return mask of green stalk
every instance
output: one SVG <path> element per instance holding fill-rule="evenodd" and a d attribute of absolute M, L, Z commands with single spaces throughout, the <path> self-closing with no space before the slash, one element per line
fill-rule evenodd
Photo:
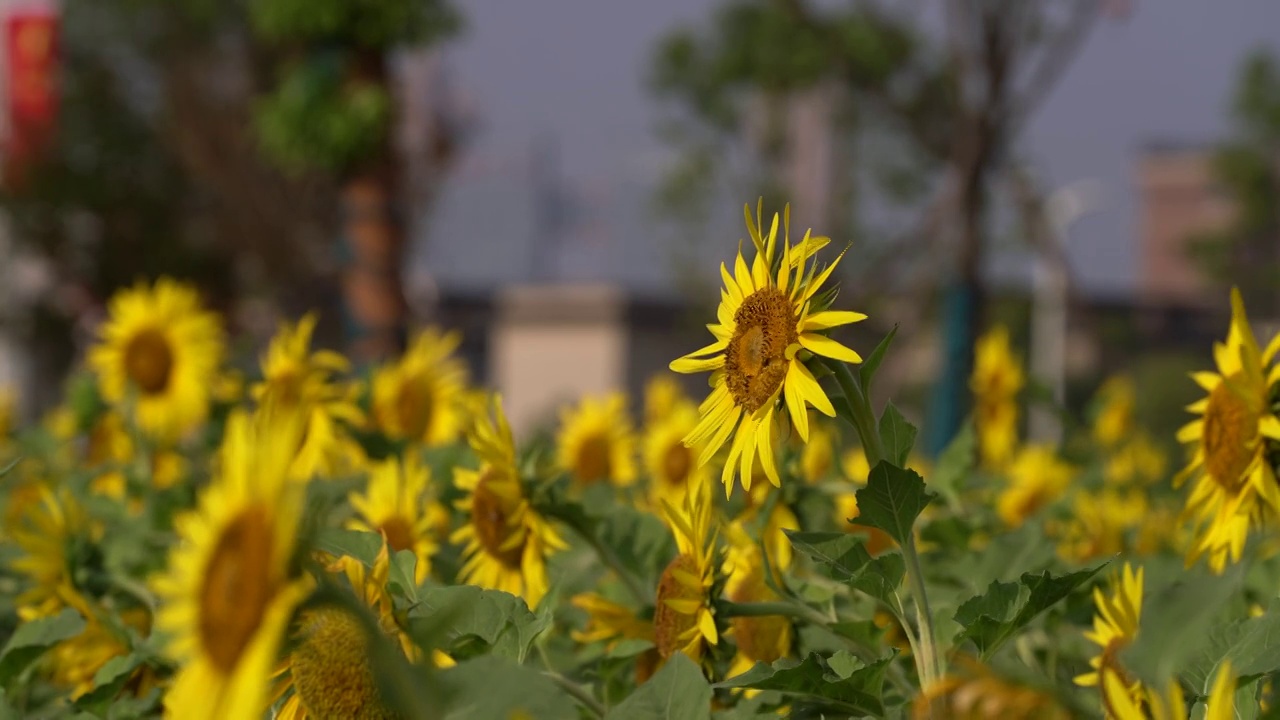
<path fill-rule="evenodd" d="M 914 538 L 914 530 L 902 547 L 906 568 L 907 580 L 912 594 L 916 601 L 917 620 L 919 631 L 919 656 L 917 667 L 920 676 L 922 688 L 927 688 L 941 676 L 935 633 L 928 599 Z"/>
<path fill-rule="evenodd" d="M 853 422 L 854 427 L 860 438 L 869 466 L 874 468 L 881 460 L 885 459 L 882 442 L 878 431 L 874 413 L 857 377 L 853 374 L 848 363 L 830 358 L 821 358 L 826 367 L 832 371 L 843 394 L 845 405 Z"/>
<path fill-rule="evenodd" d="M 550 670 L 544 670 L 543 675 L 551 680 L 575 699 L 595 718 L 604 718 L 606 714 L 606 708 L 590 693 L 577 684 L 557 672 Z"/>

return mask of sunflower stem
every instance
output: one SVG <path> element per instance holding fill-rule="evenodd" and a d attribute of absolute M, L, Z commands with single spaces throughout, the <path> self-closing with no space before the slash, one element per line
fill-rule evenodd
<path fill-rule="evenodd" d="M 574 698 L 596 718 L 605 718 L 606 708 L 588 692 L 576 683 L 557 672 L 550 670 L 544 670 L 543 675 L 548 678 Z"/>
<path fill-rule="evenodd" d="M 852 418 L 852 424 L 859 435 L 866 458 L 870 467 L 875 467 L 884 457 L 883 446 L 878 432 L 874 413 L 857 377 L 846 362 L 823 357 L 822 361 L 833 373 L 842 393 L 841 400 L 848 412 L 846 419 Z"/>
<path fill-rule="evenodd" d="M 917 659 L 917 668 L 920 676 L 922 688 L 929 688 L 941 675 L 936 640 L 931 613 L 914 537 L 914 531 L 912 531 L 901 548 L 905 562 L 907 580 L 916 605 L 919 649 Z"/>

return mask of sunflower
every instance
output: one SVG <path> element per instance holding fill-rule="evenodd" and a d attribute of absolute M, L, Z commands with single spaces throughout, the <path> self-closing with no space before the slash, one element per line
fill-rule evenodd
<path fill-rule="evenodd" d="M 587 623 L 584 629 L 571 631 L 571 636 L 576 642 L 585 643 L 604 642 L 607 649 L 612 649 L 621 641 L 627 639 L 647 641 L 653 643 L 655 639 L 653 620 L 640 617 L 631 609 L 597 593 L 591 592 L 573 596 L 571 604 L 587 613 Z M 658 668 L 662 662 L 655 646 L 640 653 L 635 660 L 636 685 L 643 684 Z"/>
<path fill-rule="evenodd" d="M 1052 693 L 1019 684 L 1000 675 L 990 667 L 971 658 L 962 656 L 955 661 L 956 670 L 923 690 L 913 703 L 912 717 L 918 720 L 941 718 L 948 720 L 978 720 L 988 718 L 1002 718 L 1012 720 L 1066 720 L 1074 716 L 1056 700 Z"/>
<path fill-rule="evenodd" d="M 118 413 L 109 410 L 101 416 L 90 429 L 85 457 L 85 465 L 101 472 L 90 482 L 90 489 L 97 494 L 117 500 L 125 499 L 127 492 L 126 467 L 138 461 L 135 451 L 135 441 L 126 428 L 124 418 Z M 187 468 L 185 458 L 171 448 L 162 446 L 152 447 L 146 459 L 144 467 L 153 487 L 163 489 L 173 487 L 185 476 Z M 135 502 L 133 506 L 135 510 L 140 506 Z"/>
<path fill-rule="evenodd" d="M 1093 594 L 1096 608 L 1092 632 L 1085 632 L 1085 637 L 1100 647 L 1100 653 L 1089 661 L 1093 671 L 1075 677 L 1076 684 L 1087 687 L 1101 686 L 1105 708 L 1109 716 L 1115 717 L 1116 698 L 1122 696 L 1136 703 L 1140 701 L 1142 688 L 1139 682 L 1130 678 L 1118 664 L 1119 653 L 1135 639 L 1139 629 L 1143 591 L 1144 571 L 1140 566 L 1135 574 L 1129 563 L 1125 563 L 1122 576 L 1113 579 L 1110 596 L 1095 586 Z M 1103 675 L 1114 674 L 1115 682 L 1101 683 Z M 1120 693 L 1111 692 L 1112 684 L 1121 689 Z"/>
<path fill-rule="evenodd" d="M 364 625 L 349 610 L 334 606 L 324 606 L 302 611 L 294 624 L 292 649 L 276 671 L 275 699 L 285 698 L 276 716 L 277 720 L 303 720 L 309 718 L 350 718 L 356 720 L 392 720 L 398 716 L 384 704 L 369 659 L 369 644 Z M 329 573 L 345 578 L 360 601 L 375 614 L 381 631 L 392 640 L 408 660 L 416 661 L 420 654 L 412 639 L 400 626 L 396 619 L 393 600 L 387 590 L 390 567 L 389 545 L 383 542 L 371 568 L 351 557 L 339 557 L 326 569 Z M 436 666 L 451 666 L 453 661 L 438 650 L 433 656 Z"/>
<path fill-rule="evenodd" d="M 512 435 L 499 398 L 494 397 L 491 416 L 487 411 L 478 421 L 469 435 L 469 443 L 482 463 L 477 471 L 458 467 L 454 470 L 454 484 L 467 494 L 455 506 L 467 515 L 468 521 L 450 536 L 451 543 L 466 544 L 463 553 L 465 560 L 460 576 L 463 582 L 505 591 L 523 597 L 531 607 L 536 606 L 548 590 L 546 559 L 550 553 L 567 547 L 554 528 L 531 507 L 518 473 Z"/>
<path fill-rule="evenodd" d="M 733 434 L 722 477 L 727 494 L 731 494 L 735 475 L 749 491 L 757 455 L 771 484 L 781 485 L 775 459 L 775 447 L 783 417 L 788 415 L 802 442 L 809 442 L 808 405 L 833 418 L 836 410 L 806 364 L 820 356 L 853 363 L 861 362 L 859 354 L 824 335 L 825 331 L 865 319 L 862 313 L 829 310 L 836 291 L 819 292 L 839 262 L 839 257 L 818 274 L 816 261 L 805 270 L 807 261 L 830 241 L 806 234 L 798 246 L 792 247 L 789 236 L 789 206 L 784 213 L 784 236 L 780 254 L 777 245 L 778 218 L 776 213 L 766 241 L 760 233 L 761 223 L 752 221 L 748 208 L 743 210 L 756 253 L 750 268 L 739 249 L 732 274 L 721 264 L 723 286 L 716 323 L 707 325 L 716 341 L 670 363 L 671 370 L 682 373 L 710 372 L 711 393 L 700 406 L 701 421 L 685 440 L 691 444 L 705 444 L 698 464 L 707 464 Z M 785 400 L 785 411 L 778 410 Z"/>
<path fill-rule="evenodd" d="M 1093 436 L 1095 441 L 1104 448 L 1113 448 L 1129 437 L 1135 426 L 1135 417 L 1136 389 L 1132 379 L 1123 375 L 1117 375 L 1107 380 L 1098 390 L 1094 402 L 1097 408 L 1093 428 Z"/>
<path fill-rule="evenodd" d="M 642 442 L 642 458 L 646 474 L 649 479 L 649 495 L 652 507 L 661 508 L 663 500 L 675 506 L 680 506 L 689 487 L 705 484 L 710 479 L 707 469 L 697 463 L 698 446 L 688 446 L 682 441 L 698 422 L 697 408 L 687 399 L 676 403 L 658 419 L 652 420 L 646 428 Z"/>
<path fill-rule="evenodd" d="M 1008 330 L 1003 326 L 997 326 L 980 338 L 976 344 L 974 367 L 970 382 L 975 402 L 975 425 L 978 436 L 980 456 L 985 466 L 992 469 L 1002 468 L 1012 456 L 1016 447 L 1019 414 L 1016 398 L 1025 382 L 1021 366 L 1011 349 Z"/>
<path fill-rule="evenodd" d="M 350 365 L 346 358 L 335 352 L 322 350 L 312 353 L 309 346 L 318 317 L 310 312 L 294 325 L 282 323 L 261 361 L 263 380 L 251 387 L 251 394 L 261 407 L 269 407 L 273 413 L 295 412 L 305 420 L 305 431 L 299 445 L 293 470 L 297 477 L 327 476 L 357 470 L 365 460 L 363 450 L 350 436 L 343 424 L 361 427 L 365 418 L 356 403 L 359 388 L 334 377 L 349 371 Z"/>
<path fill-rule="evenodd" d="M 8 535 L 20 552 L 10 563 L 11 569 L 28 580 L 31 586 L 17 595 L 16 602 L 19 617 L 25 621 L 52 615 L 69 606 L 89 615 L 88 607 L 75 582 L 75 569 L 87 549 L 97 543 L 101 534 L 100 525 L 92 522 L 74 495 L 65 486 L 54 489 L 43 483 L 32 484 L 31 500 L 21 502 L 15 524 L 8 531 Z"/>
<path fill-rule="evenodd" d="M 439 548 L 434 536 L 434 529 L 447 522 L 445 509 L 425 495 L 430 479 L 430 469 L 415 456 L 411 455 L 402 460 L 392 458 L 372 466 L 365 494 L 350 493 L 349 500 L 359 517 L 351 520 L 347 525 L 352 529 L 381 533 L 393 552 L 410 550 L 416 558 L 415 582 L 421 584 L 430 574 L 432 558 Z"/>
<path fill-rule="evenodd" d="M 1098 558 L 1112 556 L 1125 551 L 1127 534 L 1142 522 L 1150 510 L 1146 494 L 1141 492 L 1122 492 L 1112 488 L 1105 488 L 1097 492 L 1082 491 L 1073 497 L 1071 517 L 1066 522 L 1048 524 L 1049 534 L 1057 538 L 1058 556 L 1069 562 L 1082 564 Z"/>
<path fill-rule="evenodd" d="M 637 476 L 635 457 L 636 439 L 627 410 L 626 396 L 620 393 L 612 393 L 605 396 L 584 398 L 576 407 L 562 409 L 560 427 L 556 441 L 558 466 L 571 475 L 574 482 L 581 486 L 605 480 L 619 486 L 627 486 L 633 483 Z"/>
<path fill-rule="evenodd" d="M 770 664 L 791 654 L 794 631 L 791 621 L 785 616 L 772 615 L 755 617 L 735 617 L 730 619 L 730 629 L 725 633 L 733 638 L 737 651 L 726 674 L 729 678 L 742 674 L 761 662 Z M 729 543 L 723 570 L 726 576 L 725 595 L 728 600 L 737 603 L 774 602 L 780 599 L 766 581 L 766 574 L 787 567 L 779 563 L 767 568 L 760 549 L 740 523 L 729 525 L 726 533 Z"/>
<path fill-rule="evenodd" d="M 223 333 L 217 314 L 202 310 L 195 288 L 168 278 L 159 278 L 151 288 L 141 283 L 131 289 L 118 292 L 110 301 L 108 318 L 99 331 L 99 341 L 88 353 L 88 365 L 97 374 L 101 395 L 110 405 L 131 410 L 140 428 L 154 436 L 169 438 L 182 436 L 201 424 L 207 416 L 211 392 L 223 354 Z"/>
<path fill-rule="evenodd" d="M 453 442 L 465 431 L 468 420 L 464 401 L 467 384 L 467 368 L 454 356 L 462 337 L 456 332 L 445 333 L 435 328 L 428 328 L 418 334 L 406 352 L 398 361 L 384 366 L 375 373 L 372 382 L 373 420 L 388 437 L 420 442 L 428 446 L 437 446 Z"/>
<path fill-rule="evenodd" d="M 104 665 L 114 658 L 125 655 L 131 650 L 127 638 L 117 629 L 110 627 L 97 618 L 97 613 L 87 615 L 84 629 L 74 637 L 54 645 L 45 659 L 53 683 L 70 689 L 70 696 L 73 700 L 96 688 L 95 676 Z M 123 625 L 145 635 L 149 631 L 150 615 L 145 609 L 131 608 L 119 612 L 117 616 Z M 133 671 L 131 681 L 135 695 L 145 694 L 154 681 L 151 671 L 144 668 Z"/>
<path fill-rule="evenodd" d="M 182 667 L 165 697 L 168 715 L 186 718 L 258 717 L 267 705 L 269 678 L 284 631 L 294 610 L 307 592 L 307 583 L 288 576 L 303 505 L 304 486 L 291 480 L 290 469 L 303 428 L 297 414 L 264 414 L 252 419 L 240 410 L 229 419 L 214 481 L 203 491 L 197 508 L 174 522 L 179 541 L 170 554 L 167 571 L 154 582 L 161 603 L 155 624 L 169 636 L 168 654 Z"/>
<path fill-rule="evenodd" d="M 715 533 L 712 527 L 712 509 L 708 485 L 688 492 L 681 507 L 677 509 L 669 504 L 664 505 L 664 515 L 672 529 L 680 553 L 664 568 L 658 583 L 653 621 L 655 642 L 660 658 L 665 661 L 679 651 L 697 663 L 701 662 L 708 646 L 717 645 L 719 639 L 712 608 L 713 588 L 717 583 L 715 561 Z"/>
<path fill-rule="evenodd" d="M 1173 480 L 1176 488 L 1190 478 L 1194 482 L 1184 510 L 1195 526 L 1196 537 L 1187 559 L 1190 564 L 1207 555 L 1210 568 L 1220 574 L 1227 563 L 1240 560 L 1250 525 L 1259 523 L 1265 509 L 1280 510 L 1280 493 L 1272 467 L 1265 459 L 1266 440 L 1280 439 L 1280 421 L 1272 411 L 1268 400 L 1270 389 L 1280 377 L 1280 367 L 1271 364 L 1280 345 L 1280 335 L 1270 343 L 1265 352 L 1260 352 L 1247 320 L 1239 291 L 1233 288 L 1231 326 L 1225 343 L 1216 343 L 1213 350 L 1218 372 L 1193 372 L 1192 377 L 1208 394 L 1187 409 L 1202 416 L 1183 427 L 1176 437 L 1193 451 L 1189 464 Z"/>
<path fill-rule="evenodd" d="M 1166 696 L 1149 690 L 1143 693 L 1143 697 L 1135 697 L 1128 692 L 1122 675 L 1109 671 L 1103 671 L 1103 698 L 1111 698 L 1112 702 L 1107 703 L 1107 712 L 1117 720 L 1187 720 L 1186 703 L 1179 683 L 1175 680 L 1170 681 Z M 1217 670 L 1210 693 L 1205 702 L 1205 710 L 1202 716 L 1203 720 L 1236 720 L 1235 701 L 1236 679 L 1229 660 L 1224 659 Z"/>
<path fill-rule="evenodd" d="M 1121 485 L 1135 484 L 1148 485 L 1164 478 L 1168 467 L 1168 460 L 1163 449 L 1145 432 L 1135 431 L 1128 440 L 1124 442 L 1107 458 L 1104 470 L 1104 478 L 1108 484 Z"/>
<path fill-rule="evenodd" d="M 1059 458 L 1055 450 L 1048 445 L 1029 445 L 1020 450 L 1008 467 L 1008 486 L 1000 492 L 996 502 L 997 513 L 1008 527 L 1019 527 L 1044 507 L 1061 497 L 1069 485 L 1074 474 L 1074 469 Z"/>
<path fill-rule="evenodd" d="M 654 376 L 647 382 L 644 391 L 644 419 L 646 424 L 655 424 L 665 419 L 670 412 L 679 406 L 691 401 L 685 394 L 678 377 L 667 373 L 663 373 Z"/>

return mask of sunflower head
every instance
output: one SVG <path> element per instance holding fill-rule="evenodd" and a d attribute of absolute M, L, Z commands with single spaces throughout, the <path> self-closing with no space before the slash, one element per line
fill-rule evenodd
<path fill-rule="evenodd" d="M 303 428 L 293 414 L 250 416 L 239 410 L 229 420 L 214 479 L 201 495 L 197 508 L 174 523 L 180 540 L 170 553 L 168 569 L 154 584 L 161 602 L 156 627 L 170 637 L 168 652 L 182 667 L 165 700 L 171 713 L 192 718 L 247 717 L 261 713 L 267 701 L 267 683 L 286 624 L 306 592 L 306 585 L 290 576 L 289 570 L 303 505 L 303 487 L 290 479 L 289 469 Z"/>
<path fill-rule="evenodd" d="M 1130 677 L 1119 664 L 1119 652 L 1132 643 L 1139 630 L 1143 591 L 1143 568 L 1139 567 L 1135 574 L 1129 563 L 1125 563 L 1122 574 L 1112 580 L 1109 595 L 1096 586 L 1093 593 L 1096 609 L 1092 631 L 1085 632 L 1085 637 L 1099 646 L 1099 653 L 1090 660 L 1091 671 L 1076 677 L 1075 681 L 1078 685 L 1090 687 L 1101 686 L 1103 691 L 1109 688 L 1101 682 L 1107 673 L 1113 674 L 1123 687 L 1127 698 L 1140 699 L 1141 684 Z M 1104 704 L 1114 706 L 1115 702 L 1108 702 L 1109 692 L 1103 693 Z"/>
<path fill-rule="evenodd" d="M 983 404 L 1011 400 L 1023 387 L 1025 380 L 1020 362 L 1012 351 L 1008 329 L 1002 325 L 997 325 L 976 341 L 974 367 L 970 382 L 970 386 L 978 404 Z"/>
<path fill-rule="evenodd" d="M 443 332 L 437 328 L 427 328 L 418 334 L 400 359 L 377 370 L 372 380 L 373 416 L 379 428 L 391 438 L 412 440 L 432 447 L 452 442 L 464 432 L 468 418 L 466 410 L 467 369 L 454 354 L 461 342 L 461 335 L 455 332 Z"/>
<path fill-rule="evenodd" d="M 702 661 L 707 646 L 716 645 L 719 637 L 712 609 L 712 590 L 717 582 L 715 562 L 715 532 L 712 526 L 713 508 L 705 485 L 700 489 L 692 487 L 680 509 L 664 504 L 665 516 L 675 536 L 679 553 L 662 572 L 657 589 L 653 624 L 655 644 L 661 659 L 666 660 L 679 651 L 696 662 Z"/>
<path fill-rule="evenodd" d="M 140 283 L 131 289 L 119 291 L 110 301 L 107 320 L 100 329 L 98 343 L 89 351 L 88 364 L 97 376 L 103 398 L 112 405 L 125 408 L 134 415 L 140 428 L 152 435 L 168 438 L 185 434 L 202 423 L 208 412 L 210 393 L 223 355 L 223 334 L 218 316 L 202 309 L 197 293 L 191 286 L 162 277 L 151 286 Z"/>
<path fill-rule="evenodd" d="M 631 485 L 637 477 L 635 457 L 636 439 L 627 410 L 626 396 L 620 393 L 613 393 L 603 397 L 586 397 L 575 407 L 566 409 L 562 412 L 560 429 L 557 438 L 557 462 L 560 468 L 571 475 L 575 483 L 582 485 L 605 481 L 621 486 Z"/>
<path fill-rule="evenodd" d="M 723 569 L 726 576 L 725 595 L 728 600 L 737 603 L 768 602 L 776 601 L 778 597 L 768 584 L 766 574 L 775 572 L 776 568 L 768 567 L 760 549 L 741 523 L 735 522 L 727 527 L 728 549 Z M 794 633 L 791 621 L 786 617 L 774 615 L 757 617 L 735 617 L 730 620 L 730 632 L 738 649 L 727 675 L 732 677 L 748 670 L 758 662 L 771 663 L 790 654 Z"/>
<path fill-rule="evenodd" d="M 1093 429 L 1093 438 L 1104 448 L 1114 447 L 1129 436 L 1135 425 L 1134 410 L 1136 399 L 1136 390 L 1133 380 L 1127 376 L 1117 375 L 1107 380 L 1098 390 L 1094 402 L 1097 409 Z"/>
<path fill-rule="evenodd" d="M 42 483 L 32 484 L 32 500 L 21 503 L 15 523 L 7 533 L 20 552 L 10 563 L 11 569 L 31 583 L 27 589 L 18 594 L 16 602 L 20 619 L 30 620 L 54 614 L 69 605 L 88 615 L 87 604 L 76 585 L 75 570 L 98 540 L 101 533 L 100 525 L 90 520 L 83 507 L 67 487 L 52 488 Z"/>
<path fill-rule="evenodd" d="M 1030 445 L 1023 448 L 1014 459 L 1008 470 L 1008 485 L 997 498 L 996 509 L 999 516 L 1010 527 L 1018 527 L 1043 508 L 1059 498 L 1066 490 L 1074 476 L 1074 469 L 1059 458 L 1055 450 L 1048 445 Z"/>
<path fill-rule="evenodd" d="M 680 506 L 689 487 L 704 484 L 710 479 L 706 469 L 697 463 L 699 447 L 686 445 L 682 440 L 697 425 L 698 415 L 696 407 L 687 400 L 676 404 L 659 419 L 650 422 L 645 431 L 642 445 L 643 463 L 649 482 L 649 496 L 654 507 L 660 507 L 664 500 L 675 506 Z"/>
<path fill-rule="evenodd" d="M 353 493 L 348 498 L 358 516 L 347 524 L 352 529 L 381 533 L 393 552 L 405 550 L 412 551 L 416 559 L 415 582 L 422 583 L 430 573 L 431 561 L 439 546 L 433 534 L 445 510 L 426 495 L 431 476 L 429 469 L 416 455 L 410 454 L 402 459 L 393 457 L 376 464 L 371 469 L 365 494 Z"/>
<path fill-rule="evenodd" d="M 721 274 L 724 285 L 715 323 L 708 326 L 716 341 L 671 363 L 671 370 L 683 373 L 711 371 L 712 392 L 700 407 L 701 421 L 685 441 L 706 444 L 698 461 L 705 465 L 733 435 L 721 478 L 730 494 L 735 475 L 749 491 L 757 457 L 773 485 L 780 485 L 775 456 L 780 424 L 787 416 L 803 442 L 809 442 L 808 406 L 834 418 L 835 409 L 808 366 L 819 356 L 854 363 L 862 361 L 858 354 L 827 336 L 829 330 L 865 319 L 862 313 L 829 310 L 835 291 L 819 292 L 837 265 L 840 258 L 819 272 L 813 255 L 830 241 L 806 233 L 800 244 L 793 246 L 789 238 L 789 207 L 784 213 L 782 243 L 778 242 L 778 215 L 774 216 L 767 238 L 761 232 L 760 207 L 754 223 L 748 208 L 743 209 L 756 254 L 750 267 L 739 250 L 732 275 L 722 263 Z"/>
<path fill-rule="evenodd" d="M 1058 555 L 1071 563 L 1085 563 L 1095 559 L 1118 554 L 1127 549 L 1127 534 L 1146 518 L 1151 511 L 1145 492 L 1123 492 L 1110 487 L 1096 492 L 1081 491 L 1073 498 L 1071 517 L 1065 523 L 1051 523 L 1048 527 L 1050 534 L 1058 538 Z"/>
<path fill-rule="evenodd" d="M 454 467 L 454 485 L 466 494 L 455 505 L 467 518 L 466 523 L 450 536 L 451 542 L 465 544 L 461 578 L 465 582 L 522 596 L 530 606 L 536 606 L 547 591 L 546 556 L 566 546 L 553 527 L 532 508 L 518 473 L 513 438 L 499 399 L 495 397 L 491 414 L 487 412 L 479 418 L 469 435 L 469 443 L 481 462 L 477 470 Z"/>
<path fill-rule="evenodd" d="M 1191 448 L 1191 462 L 1174 478 L 1175 487 L 1194 478 L 1192 490 L 1186 505 L 1186 515 L 1193 520 L 1196 536 L 1187 560 L 1189 564 L 1206 555 L 1212 570 L 1221 573 L 1228 561 L 1239 561 L 1250 525 L 1259 522 L 1264 510 L 1280 510 L 1280 491 L 1270 464 L 1264 460 L 1266 440 L 1280 440 L 1280 421 L 1270 409 L 1269 390 L 1280 378 L 1280 367 L 1273 364 L 1280 337 L 1272 341 L 1265 352 L 1260 352 L 1249 324 L 1238 290 L 1232 289 L 1232 323 L 1225 343 L 1214 344 L 1215 372 L 1193 372 L 1192 377 L 1208 394 L 1187 409 L 1202 416 L 1180 429 L 1177 439 Z"/>

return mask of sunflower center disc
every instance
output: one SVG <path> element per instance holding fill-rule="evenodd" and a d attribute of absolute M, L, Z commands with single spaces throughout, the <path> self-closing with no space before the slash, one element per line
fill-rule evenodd
<path fill-rule="evenodd" d="M 389 546 L 392 553 L 412 549 L 414 543 L 415 535 L 412 527 L 406 519 L 397 515 L 388 518 L 379 526 L 379 530 L 385 534 Z"/>
<path fill-rule="evenodd" d="M 431 426 L 433 418 L 433 395 L 427 378 L 419 376 L 411 378 L 401 386 L 395 407 L 397 416 L 406 435 L 410 438 L 417 439 L 425 437 Z"/>
<path fill-rule="evenodd" d="M 795 315 L 789 299 L 782 291 L 770 287 L 757 291 L 745 299 L 734 315 L 736 328 L 726 348 L 724 369 L 726 384 L 736 403 L 749 412 L 753 412 L 771 399 L 785 379 L 788 365 L 786 357 L 787 348 L 798 341 Z"/>
<path fill-rule="evenodd" d="M 654 623 L 655 643 L 661 657 L 667 659 L 686 646 L 687 640 L 681 638 L 697 626 L 697 616 L 678 612 L 667 605 L 665 600 L 697 600 L 701 598 L 701 588 L 690 587 L 680 582 L 676 573 L 686 573 L 695 577 L 700 576 L 696 560 L 691 556 L 681 553 L 664 569 L 658 584 L 654 614 Z"/>
<path fill-rule="evenodd" d="M 609 479 L 612 469 L 610 454 L 611 447 L 608 438 L 598 435 L 593 435 L 582 442 L 577 455 L 576 469 L 579 480 L 586 482 L 593 482 Z"/>
<path fill-rule="evenodd" d="M 130 380 L 145 394 L 156 394 L 164 391 L 168 386 L 173 363 L 173 355 L 168 341 L 160 331 L 149 329 L 137 334 L 126 346 L 124 357 L 125 370 Z"/>
<path fill-rule="evenodd" d="M 260 624 L 275 590 L 270 571 L 272 529 L 267 514 L 260 508 L 250 508 L 233 520 L 225 529 L 217 542 L 207 567 L 199 603 L 199 632 L 203 646 L 216 668 L 225 673 L 232 672 Z"/>
<path fill-rule="evenodd" d="M 365 633 L 359 622 L 347 612 L 333 608 L 325 608 L 305 613 L 300 624 L 298 644 L 291 657 L 290 670 L 295 689 L 309 716 L 318 720 L 389 720 L 396 717 L 380 701 L 376 681 L 369 666 Z"/>
<path fill-rule="evenodd" d="M 685 485 L 690 471 L 693 465 L 692 452 L 689 448 L 685 447 L 682 442 L 677 441 L 672 443 L 668 448 L 663 458 L 663 477 L 667 484 L 673 486 L 681 486 Z"/>
<path fill-rule="evenodd" d="M 1208 406 L 1204 414 L 1203 440 L 1206 466 L 1211 478 L 1226 490 L 1235 492 L 1243 483 L 1245 472 L 1253 461 L 1258 419 L 1257 413 L 1250 409 L 1246 401 L 1223 382 L 1211 391 Z"/>
<path fill-rule="evenodd" d="M 524 546 L 524 542 L 517 543 L 512 546 L 507 546 L 513 536 L 513 530 L 508 524 L 508 515 L 501 498 L 488 488 L 486 479 L 482 477 L 475 489 L 472 500 L 471 521 L 478 540 L 487 553 L 511 569 L 520 569 Z"/>

